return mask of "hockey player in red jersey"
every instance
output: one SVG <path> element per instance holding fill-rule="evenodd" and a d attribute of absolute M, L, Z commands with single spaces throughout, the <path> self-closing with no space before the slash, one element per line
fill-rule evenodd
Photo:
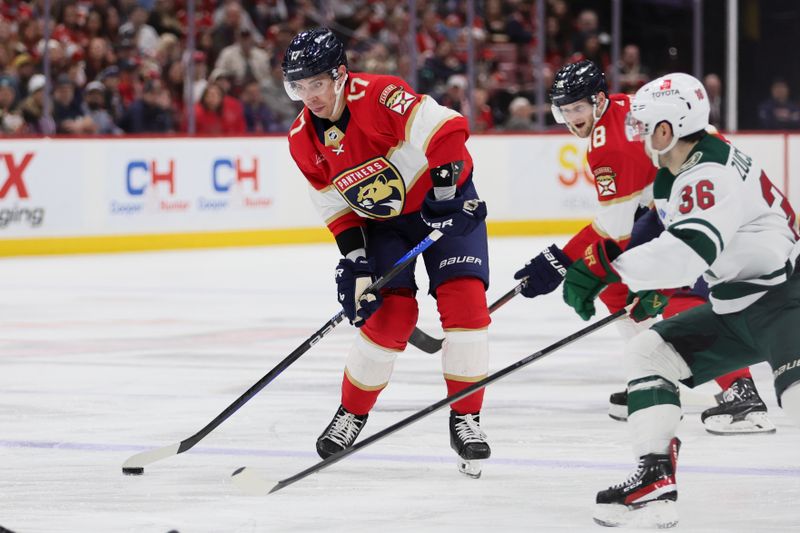
<path fill-rule="evenodd" d="M 453 394 L 486 376 L 488 369 L 488 326 L 490 322 L 484 294 L 489 281 L 485 205 L 478 198 L 472 180 L 472 160 L 465 146 L 468 135 L 467 121 L 459 114 L 414 91 L 397 77 L 349 72 L 343 43 L 328 29 L 320 28 L 298 34 L 288 46 L 282 65 L 287 94 L 306 105 L 288 132 L 291 155 L 308 182 L 313 203 L 334 237 L 343 257 L 336 268 L 337 297 L 350 321 L 360 330 L 348 354 L 342 384 L 341 405 L 330 423 L 317 440 L 317 452 L 324 458 L 353 445 L 382 389 L 388 384 L 396 356 L 404 350 L 417 319 L 416 285 L 412 266 L 401 273 L 377 294 L 365 293 L 365 288 L 436 227 L 446 235 L 422 254 L 445 334 L 441 363 L 448 393 Z M 459 470 L 473 477 L 480 476 L 480 460 L 490 457 L 490 447 L 480 426 L 482 390 L 452 404 L 449 425 L 452 448 L 459 454 Z"/>
<path fill-rule="evenodd" d="M 622 94 L 609 94 L 603 72 L 592 61 L 584 60 L 566 65 L 557 72 L 550 94 L 554 117 L 576 136 L 589 139 L 587 159 L 595 180 L 599 206 L 594 220 L 577 234 L 561 249 L 554 244 L 547 248 L 516 273 L 515 279 L 528 278 L 521 294 L 531 297 L 552 292 L 561 282 L 568 266 L 582 256 L 589 245 L 611 238 L 623 249 L 641 244 L 657 236 L 663 229 L 654 211 L 649 210 L 653 202 L 652 186 L 657 170 L 640 143 L 627 141 L 624 121 L 630 109 L 630 97 Z M 700 416 L 707 430 L 714 434 L 770 433 L 775 431 L 775 425 L 768 419 L 766 406 L 759 396 L 748 367 L 715 379 L 722 389 L 720 405 L 707 410 Z M 663 315 L 667 318 L 707 302 L 708 288 L 700 279 L 694 289 L 675 291 Z M 599 296 L 612 313 L 626 306 L 629 292 L 628 287 L 621 283 L 611 283 Z M 627 391 L 611 394 L 609 415 L 616 420 L 626 420 L 627 410 Z M 618 322 L 621 335 L 627 340 L 650 327 L 652 319 L 637 322 L 631 318 Z"/>

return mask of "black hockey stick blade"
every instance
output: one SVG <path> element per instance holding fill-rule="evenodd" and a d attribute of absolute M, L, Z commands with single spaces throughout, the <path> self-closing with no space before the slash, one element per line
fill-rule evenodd
<path fill-rule="evenodd" d="M 344 311 L 341 310 L 319 329 L 272 369 L 197 433 L 178 443 L 138 453 L 130 457 L 123 463 L 122 472 L 127 475 L 143 475 L 145 466 L 168 457 L 180 454 L 190 449 L 237 411 L 293 363 L 331 331 L 344 319 Z M 441 231 L 435 230 L 397 261 L 389 271 L 369 286 L 366 291 L 378 291 L 442 236 Z"/>
<path fill-rule="evenodd" d="M 433 337 L 416 327 L 410 337 L 408 342 L 419 349 L 430 354 L 434 354 L 441 350 L 444 340 L 442 339 Z M 497 310 L 521 292 L 524 286 L 525 280 L 519 283 L 519 284 L 502 296 L 488 308 L 489 314 Z"/>
<path fill-rule="evenodd" d="M 344 459 L 350 455 L 376 442 L 465 397 L 558 350 L 600 329 L 626 315 L 628 309 L 622 309 L 558 341 L 543 349 L 520 360 L 492 374 L 457 393 L 447 397 L 409 416 L 371 436 L 335 454 L 292 476 L 279 481 L 267 492 L 260 490 L 261 494 L 270 494 L 278 491 L 334 464 Z M 262 480 L 250 469 L 243 467 L 233 473 L 234 477 L 246 472 L 247 483 L 256 490 L 264 489 L 268 483 Z"/>

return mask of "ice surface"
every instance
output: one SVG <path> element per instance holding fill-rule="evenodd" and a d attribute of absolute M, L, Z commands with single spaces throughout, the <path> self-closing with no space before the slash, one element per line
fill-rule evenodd
<path fill-rule="evenodd" d="M 613 325 L 534 364 L 489 387 L 481 422 L 494 449 L 479 481 L 460 476 L 447 438 L 447 411 L 441 411 L 315 475 L 268 497 L 245 497 L 231 484 L 230 473 L 245 464 L 271 480 L 283 479 L 317 462 L 313 443 L 338 407 L 342 365 L 355 329 L 344 323 L 190 452 L 148 466 L 143 477 L 122 476 L 121 465 L 133 453 L 179 442 L 200 429 L 338 311 L 332 280 L 337 248 L 331 244 L 203 251 L 8 259 L 0 261 L 0 465 L 0 525 L 17 532 L 113 532 L 434 531 L 440 532 L 601 531 L 590 519 L 595 492 L 624 479 L 633 466 L 625 425 L 606 417 L 608 395 L 622 387 L 621 342 Z M 713 384 L 683 393 L 687 414 L 679 430 L 684 443 L 679 470 L 681 532 L 799 531 L 800 471 L 797 452 L 799 432 L 777 407 L 767 365 L 755 366 L 754 375 L 779 430 L 775 436 L 716 437 L 705 433 L 698 416 L 717 389 Z M 556 293 L 534 301 L 518 297 L 494 314 L 491 332 L 492 370 L 500 369 L 584 326 Z M 369 435 L 445 396 L 439 358 L 411 348 L 398 359 L 391 385 L 384 391 L 362 435 Z M 493 239 L 491 301 L 514 286 L 513 272 L 552 239 Z M 440 336 L 433 299 L 422 296 L 420 327 Z"/>

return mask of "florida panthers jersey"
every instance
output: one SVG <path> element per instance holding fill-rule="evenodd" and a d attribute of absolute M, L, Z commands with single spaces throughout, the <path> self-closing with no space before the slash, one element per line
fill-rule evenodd
<path fill-rule="evenodd" d="M 349 73 L 343 97 L 347 105 L 340 119 L 334 122 L 318 118 L 305 107 L 288 133 L 291 155 L 309 182 L 312 200 L 331 232 L 336 235 L 350 228 L 364 225 L 367 219 L 380 221 L 419 210 L 425 194 L 433 186 L 427 170 L 454 161 L 463 161 L 465 165 L 458 184 L 463 184 L 472 171 L 472 160 L 465 147 L 468 131 L 467 121 L 460 114 L 437 103 L 430 97 L 417 94 L 401 79 L 390 76 L 356 73 Z"/>
<path fill-rule="evenodd" d="M 573 260 L 580 258 L 588 245 L 600 239 L 611 238 L 624 246 L 630 238 L 636 211 L 639 206 L 649 206 L 652 202 L 652 185 L 655 178 L 656 169 L 644 151 L 642 143 L 628 141 L 625 134 L 625 120 L 630 107 L 630 100 L 627 95 L 615 94 L 609 96 L 607 109 L 593 127 L 590 137 L 587 159 L 594 177 L 599 205 L 593 223 L 582 230 L 564 247 L 564 252 Z"/>
<path fill-rule="evenodd" d="M 710 300 L 716 313 L 722 314 L 740 311 L 759 299 L 769 289 L 785 281 L 792 272 L 798 249 L 798 231 L 795 214 L 787 200 L 749 156 L 718 138 L 708 135 L 696 145 L 676 176 L 667 169 L 659 170 L 654 185 L 655 205 L 666 230 L 656 239 L 625 252 L 613 262 L 626 285 L 635 291 L 691 285 L 702 272 L 711 289 Z"/>

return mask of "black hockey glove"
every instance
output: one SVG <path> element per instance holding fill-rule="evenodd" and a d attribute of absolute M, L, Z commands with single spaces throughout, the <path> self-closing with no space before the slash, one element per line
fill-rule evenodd
<path fill-rule="evenodd" d="M 521 269 L 514 274 L 514 279 L 527 279 L 521 291 L 524 296 L 530 298 L 549 293 L 553 291 L 561 284 L 572 261 L 553 243 L 532 259 Z"/>
<path fill-rule="evenodd" d="M 446 235 L 455 237 L 470 234 L 486 217 L 487 213 L 484 201 L 477 199 L 465 200 L 459 192 L 451 199 L 437 201 L 432 188 L 427 194 L 421 208 L 421 216 L 423 221 L 433 229 L 437 229 Z"/>
<path fill-rule="evenodd" d="M 354 261 L 346 258 L 341 259 L 336 268 L 337 298 L 351 324 L 357 327 L 363 326 L 365 322 L 382 304 L 382 298 L 380 293 L 364 293 L 365 289 L 374 281 L 374 268 L 372 262 L 361 256 Z"/>

